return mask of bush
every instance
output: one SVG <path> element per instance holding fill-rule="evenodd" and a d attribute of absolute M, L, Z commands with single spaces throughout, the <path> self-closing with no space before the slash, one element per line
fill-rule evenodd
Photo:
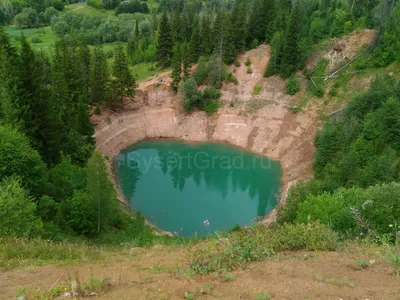
<path fill-rule="evenodd" d="M 253 72 L 251 66 L 248 66 L 246 71 L 248 75 L 249 74 L 252 74 Z"/>
<path fill-rule="evenodd" d="M 233 72 L 227 72 L 229 73 L 225 73 L 224 76 L 224 81 L 234 83 L 236 85 L 238 85 L 238 82 L 236 78 L 232 73 Z"/>
<path fill-rule="evenodd" d="M 200 91 L 198 90 L 196 82 L 194 78 L 189 78 L 188 80 L 184 82 L 184 87 L 183 85 L 184 93 L 183 103 L 184 109 L 188 112 L 192 110 L 195 106 L 200 104 L 202 100 L 202 95 Z"/>
<path fill-rule="evenodd" d="M 251 65 L 251 61 L 249 57 L 248 56 L 245 62 L 246 67 L 252 66 Z"/>
<path fill-rule="evenodd" d="M 298 79 L 296 75 L 294 74 L 292 74 L 289 78 L 286 83 L 286 93 L 290 95 L 293 95 L 297 93 L 300 89 L 300 84 Z"/>
<path fill-rule="evenodd" d="M 252 94 L 255 95 L 259 95 L 261 92 L 261 86 L 260 86 L 256 84 L 253 86 L 253 89 Z"/>
<path fill-rule="evenodd" d="M 237 59 L 236 59 L 234 63 L 234 66 L 237 68 L 239 68 L 241 65 L 240 61 Z"/>
<path fill-rule="evenodd" d="M 334 250 L 337 248 L 339 241 L 338 235 L 326 226 L 317 222 L 305 224 L 287 224 L 281 227 L 274 229 L 270 229 L 263 225 L 255 225 L 228 233 L 225 238 L 211 238 L 204 242 L 193 247 L 190 252 L 190 265 L 193 271 L 202 274 L 218 271 L 228 271 L 244 267 L 249 262 L 262 260 L 273 255 L 278 251 L 291 250 Z"/>
<path fill-rule="evenodd" d="M 207 100 L 205 104 L 204 111 L 208 114 L 206 115 L 211 115 L 217 112 L 221 104 L 219 101 L 211 100 Z"/>

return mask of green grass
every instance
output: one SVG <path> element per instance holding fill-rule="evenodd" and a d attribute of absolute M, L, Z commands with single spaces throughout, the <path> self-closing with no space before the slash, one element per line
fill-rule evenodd
<path fill-rule="evenodd" d="M 93 14 L 100 13 L 109 15 L 113 15 L 115 11 L 111 10 L 106 10 L 104 9 L 100 10 L 90 6 L 86 5 L 86 3 L 75 3 L 77 4 L 72 4 L 65 6 L 65 12 L 72 12 L 82 14 Z"/>
<path fill-rule="evenodd" d="M 56 40 L 57 36 L 53 32 L 50 27 L 35 28 L 25 29 L 22 30 L 18 28 L 9 26 L 11 27 L 4 27 L 5 31 L 11 38 L 11 42 L 13 46 L 19 47 L 20 43 L 20 38 L 22 34 L 27 38 L 30 43 L 33 37 L 41 38 L 39 39 L 43 42 L 37 44 L 31 43 L 33 49 L 38 50 L 51 51 Z"/>
<path fill-rule="evenodd" d="M 132 73 L 135 77 L 138 82 L 142 81 L 149 77 L 156 75 L 156 74 L 161 72 L 168 71 L 167 69 L 165 70 L 161 70 L 157 68 L 155 63 L 138 63 L 140 64 L 135 65 L 130 68 Z"/>

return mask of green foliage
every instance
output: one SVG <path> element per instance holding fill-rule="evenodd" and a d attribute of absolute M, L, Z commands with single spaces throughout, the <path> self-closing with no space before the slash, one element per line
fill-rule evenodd
<path fill-rule="evenodd" d="M 385 25 L 381 38 L 381 42 L 379 46 L 375 49 L 374 54 L 375 65 L 381 67 L 386 66 L 395 61 L 400 62 L 400 5 L 397 3 L 394 7 L 390 18 Z"/>
<path fill-rule="evenodd" d="M 253 87 L 253 89 L 252 94 L 255 95 L 259 95 L 261 92 L 262 87 L 259 85 L 255 84 Z"/>
<path fill-rule="evenodd" d="M 91 100 L 97 103 L 103 103 L 106 99 L 110 83 L 109 67 L 106 55 L 103 50 L 102 46 L 96 46 L 94 49 L 92 59 L 90 75 L 90 90 Z"/>
<path fill-rule="evenodd" d="M 119 45 L 116 50 L 114 60 L 112 72 L 114 78 L 111 84 L 112 84 L 114 96 L 122 103 L 124 97 L 130 97 L 135 96 L 135 88 L 137 87 L 135 79 L 131 73 L 130 68 L 129 70 L 127 58 L 123 49 L 121 45 Z M 104 78 L 106 78 L 106 74 L 104 74 Z"/>
<path fill-rule="evenodd" d="M 99 152 L 95 151 L 92 155 L 88 162 L 87 169 L 87 200 L 83 194 L 78 194 L 78 201 L 87 203 L 89 209 L 95 217 L 98 233 L 108 225 L 112 215 L 117 214 L 117 196 L 113 184 L 109 179 L 107 169 L 103 157 Z"/>
<path fill-rule="evenodd" d="M 20 13 L 16 15 L 14 20 L 16 24 L 17 27 L 22 28 L 28 28 L 37 27 L 39 24 L 39 16 L 36 10 L 30 7 L 26 7 L 28 8 L 23 8 L 23 9 Z"/>
<path fill-rule="evenodd" d="M 27 190 L 34 195 L 39 195 L 47 181 L 47 171 L 45 165 L 37 151 L 32 148 L 27 137 L 17 131 L 6 126 L 0 126 L 0 140 L 2 141 L 0 144 L 0 178 L 5 178 L 10 177 L 19 178 Z"/>
<path fill-rule="evenodd" d="M 104 6 L 103 5 L 102 0 L 86 0 L 86 4 L 89 6 L 93 7 L 97 9 L 103 9 Z"/>
<path fill-rule="evenodd" d="M 325 85 L 324 76 L 326 75 L 326 71 L 329 63 L 327 59 L 323 59 L 319 60 L 316 66 L 313 70 L 306 69 L 303 73 L 304 75 L 308 80 L 307 87 L 307 91 L 311 94 L 319 98 L 323 98 L 325 91 Z"/>
<path fill-rule="evenodd" d="M 292 74 L 289 78 L 286 83 L 286 93 L 290 95 L 293 95 L 297 93 L 300 89 L 300 84 L 298 79 L 296 75 L 294 74 Z"/>
<path fill-rule="evenodd" d="M 0 184 L 0 236 L 21 237 L 32 237 L 40 235 L 42 233 L 43 225 L 40 219 L 35 214 L 36 210 L 36 206 L 32 198 L 26 195 L 24 190 L 18 181 L 14 180 L 3 180 Z"/>
<path fill-rule="evenodd" d="M 196 106 L 200 104 L 202 100 L 202 95 L 200 91 L 198 90 L 196 82 L 194 78 L 190 78 L 184 82 L 183 93 L 184 91 L 183 105 L 185 110 L 189 112 Z"/>
<path fill-rule="evenodd" d="M 192 269 L 197 273 L 204 274 L 216 271 L 239 269 L 244 266 L 249 262 L 262 260 L 274 255 L 276 251 L 291 250 L 334 250 L 338 245 L 338 235 L 332 231 L 325 225 L 315 222 L 316 223 L 287 225 L 273 229 L 269 229 L 263 225 L 254 225 L 239 231 L 230 232 L 225 238 L 214 238 L 194 246 L 191 252 L 190 264 Z"/>
<path fill-rule="evenodd" d="M 255 300 L 268 300 L 272 298 L 272 295 L 271 294 L 267 294 L 259 293 L 261 294 L 257 294 L 255 298 Z"/>
<path fill-rule="evenodd" d="M 160 25 L 158 41 L 157 46 L 157 60 L 159 67 L 164 68 L 170 66 L 172 57 L 173 55 L 173 39 L 172 41 L 171 31 L 168 19 L 166 14 L 164 14 L 161 21 Z"/>
<path fill-rule="evenodd" d="M 399 82 L 389 77 L 375 80 L 368 92 L 353 99 L 338 120 L 330 120 L 324 127 L 323 131 L 317 135 L 315 144 L 317 148 L 314 167 L 316 178 L 324 180 L 332 185 L 349 187 L 355 185 L 367 186 L 396 180 L 396 167 L 397 163 L 396 154 L 399 150 L 398 145 L 398 135 L 397 131 L 399 104 L 399 99 Z"/>

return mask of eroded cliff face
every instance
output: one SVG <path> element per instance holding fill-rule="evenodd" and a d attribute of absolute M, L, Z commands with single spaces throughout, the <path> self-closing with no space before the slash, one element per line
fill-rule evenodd
<path fill-rule="evenodd" d="M 221 100 L 224 104 L 215 115 L 209 116 L 199 111 L 187 114 L 182 109 L 180 95 L 175 95 L 168 87 L 171 80 L 168 73 L 163 73 L 139 84 L 135 101 L 124 103 L 124 113 L 103 115 L 96 119 L 96 140 L 98 149 L 112 160 L 123 149 L 141 140 L 148 139 L 170 138 L 190 142 L 201 142 L 210 141 L 227 143 L 280 161 L 283 172 L 282 201 L 284 202 L 288 188 L 298 179 L 306 179 L 312 177 L 311 163 L 314 150 L 314 138 L 321 124 L 319 116 L 322 100 L 313 101 L 309 100 L 302 104 L 302 110 L 294 114 L 289 108 L 298 105 L 311 96 L 304 94 L 304 85 L 301 92 L 293 96 L 285 95 L 285 82 L 276 76 L 266 78 L 262 76 L 270 58 L 270 47 L 265 45 L 239 56 L 240 68 L 231 67 L 232 72 L 238 81 L 238 85 L 225 84 L 222 89 Z M 244 63 L 248 56 L 252 62 L 252 73 L 248 74 Z M 256 85 L 261 86 L 261 92 L 255 95 L 252 88 Z M 374 38 L 369 31 L 359 35 Z M 325 106 L 326 112 L 337 108 Z M 356 43 L 357 39 L 351 34 L 351 39 Z"/>

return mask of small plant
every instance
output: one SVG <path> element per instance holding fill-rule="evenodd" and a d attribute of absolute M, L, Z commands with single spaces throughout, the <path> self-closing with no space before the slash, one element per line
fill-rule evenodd
<path fill-rule="evenodd" d="M 246 70 L 247 74 L 252 74 L 253 72 L 251 66 L 247 66 L 247 72 Z"/>
<path fill-rule="evenodd" d="M 25 294 L 26 288 L 27 287 L 24 287 L 20 289 L 15 293 L 15 298 L 17 298 L 21 296 L 23 296 L 24 292 Z"/>
<path fill-rule="evenodd" d="M 185 291 L 185 295 L 184 293 L 185 299 L 191 300 L 195 299 L 195 294 L 191 293 L 190 293 L 187 291 Z"/>
<path fill-rule="evenodd" d="M 241 65 L 240 61 L 237 59 L 236 59 L 234 63 L 234 66 L 237 68 L 239 68 Z"/>
<path fill-rule="evenodd" d="M 259 293 L 261 294 L 257 294 L 255 298 L 255 300 L 268 300 L 272 298 L 272 295 L 271 294 L 267 294 Z"/>
<path fill-rule="evenodd" d="M 94 111 L 94 112 L 96 115 L 100 115 L 101 114 L 101 110 L 99 106 L 97 104 Z"/>
<path fill-rule="evenodd" d="M 300 84 L 298 79 L 295 74 L 292 74 L 289 78 L 286 83 L 286 93 L 290 95 L 293 95 L 297 93 L 300 89 Z"/>
<path fill-rule="evenodd" d="M 386 245 L 387 249 L 386 254 L 386 260 L 391 263 L 391 266 L 392 274 L 399 276 L 400 274 L 400 244 L 398 240 L 400 239 L 396 238 L 396 241 L 394 246 L 388 244 Z"/>
<path fill-rule="evenodd" d="M 224 273 L 223 275 L 222 273 L 222 277 L 221 275 L 223 281 L 233 281 L 235 279 L 233 274 L 231 273 Z"/>
<path fill-rule="evenodd" d="M 261 89 L 262 89 L 260 85 L 255 84 L 253 87 L 253 89 L 252 94 L 255 95 L 259 95 L 261 93 Z"/>
<path fill-rule="evenodd" d="M 252 64 L 250 59 L 248 56 L 245 62 L 245 65 L 248 67 L 252 65 L 250 64 Z"/>
<path fill-rule="evenodd" d="M 326 279 L 326 283 L 335 285 L 342 286 L 346 285 L 352 287 L 356 286 L 354 282 L 349 280 L 347 277 L 342 277 L 344 278 L 332 278 Z"/>
<path fill-rule="evenodd" d="M 212 287 L 212 285 L 210 284 L 206 284 L 200 289 L 200 293 L 203 294 L 210 294 Z"/>
<path fill-rule="evenodd" d="M 364 260 L 357 260 L 352 262 L 352 267 L 356 270 L 360 270 L 368 268 L 371 265 L 375 263 L 375 260 L 371 260 L 368 262 Z"/>

